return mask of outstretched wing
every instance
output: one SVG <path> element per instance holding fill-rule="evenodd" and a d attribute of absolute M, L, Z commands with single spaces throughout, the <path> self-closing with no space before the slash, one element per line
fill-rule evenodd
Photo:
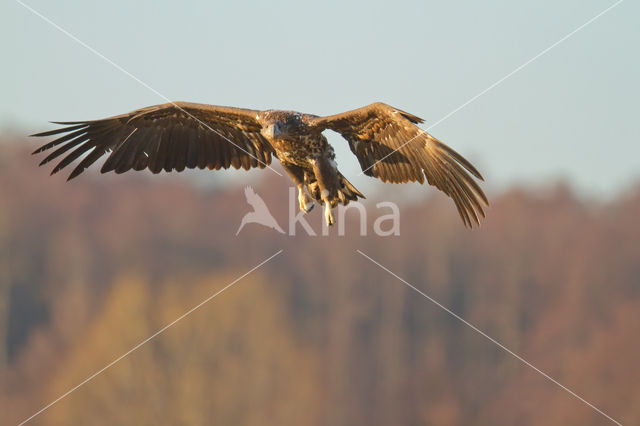
<path fill-rule="evenodd" d="M 132 112 L 100 120 L 73 122 L 55 122 L 66 127 L 33 135 L 38 136 L 63 135 L 37 149 L 34 154 L 58 147 L 39 164 L 41 165 L 66 154 L 53 170 L 52 175 L 86 154 L 68 178 L 74 178 L 105 154 L 110 154 L 101 168 L 102 173 L 114 171 L 119 174 L 131 169 L 140 170 L 147 168 L 155 173 L 174 170 L 181 171 L 186 168 L 215 169 L 264 167 L 270 164 L 273 150 L 270 144 L 260 133 L 261 125 L 256 118 L 259 111 L 184 102 L 175 102 L 143 108 Z"/>
<path fill-rule="evenodd" d="M 479 216 L 484 217 L 483 205 L 488 205 L 488 200 L 480 187 L 471 175 L 478 179 L 483 180 L 479 172 L 462 156 L 415 125 L 424 121 L 420 118 L 382 103 L 375 103 L 361 108 L 340 114 L 312 119 L 310 125 L 323 129 L 329 129 L 339 132 L 349 143 L 350 149 L 357 157 L 364 173 L 369 176 L 377 177 L 385 182 L 402 183 L 413 181 L 424 183 L 425 175 L 429 184 L 435 186 L 452 198 L 465 224 L 472 227 L 474 222 L 479 225 Z"/>

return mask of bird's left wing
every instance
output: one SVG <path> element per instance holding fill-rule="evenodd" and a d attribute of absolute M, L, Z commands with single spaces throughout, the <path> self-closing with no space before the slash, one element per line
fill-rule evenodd
<path fill-rule="evenodd" d="M 129 113 L 99 120 L 74 122 L 56 122 L 67 127 L 32 135 L 37 136 L 63 135 L 37 149 L 34 154 L 58 147 L 39 164 L 41 165 L 66 154 L 53 170 L 52 175 L 86 154 L 68 178 L 73 179 L 105 154 L 110 154 L 101 169 L 102 174 L 109 171 L 121 173 L 131 169 L 140 170 L 147 168 L 155 173 L 174 170 L 181 171 L 187 168 L 214 169 L 264 167 L 270 164 L 273 148 L 260 132 L 259 111 L 228 107 L 182 102 L 175 102 L 143 108 Z"/>
<path fill-rule="evenodd" d="M 452 198 L 465 224 L 471 227 L 473 222 L 479 224 L 479 216 L 484 217 L 483 204 L 488 206 L 488 200 L 480 187 L 470 174 L 479 180 L 484 179 L 471 163 L 455 151 L 415 125 L 424 121 L 421 118 L 382 103 L 375 103 L 358 109 L 335 115 L 311 119 L 309 125 L 319 129 L 329 129 L 339 132 L 349 143 L 350 149 L 357 157 L 363 171 L 366 175 L 380 178 L 383 182 L 401 183 L 416 181 L 424 183 L 425 174 L 428 183 L 438 188 Z"/>

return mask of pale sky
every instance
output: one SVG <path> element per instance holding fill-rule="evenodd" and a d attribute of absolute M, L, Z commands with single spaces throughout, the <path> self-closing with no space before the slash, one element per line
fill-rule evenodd
<path fill-rule="evenodd" d="M 613 4 L 616 0 L 527 1 L 317 1 L 222 2 L 208 1 L 63 1 L 23 0 L 28 5 L 169 99 L 261 109 L 290 109 L 322 115 L 336 113 L 380 101 L 423 117 L 426 129 Z M 485 176 L 488 188 L 499 189 L 515 184 L 541 185 L 559 179 L 568 180 L 585 194 L 598 195 L 622 191 L 640 180 L 640 124 L 638 102 L 640 95 L 640 6 L 637 1 L 626 0 L 432 128 L 431 133 L 476 163 Z M 26 134 L 51 128 L 46 121 L 95 119 L 166 101 L 14 0 L 0 2 L 0 32 L 3 60 L 0 70 L 0 128 Z M 357 161 L 338 134 L 329 134 L 329 140 L 337 150 L 339 167 L 357 187 L 368 187 L 370 178 L 358 175 Z"/>

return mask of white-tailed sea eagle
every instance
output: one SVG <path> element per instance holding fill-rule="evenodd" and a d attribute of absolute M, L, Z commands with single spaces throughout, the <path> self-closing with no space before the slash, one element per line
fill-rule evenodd
<path fill-rule="evenodd" d="M 103 155 L 109 154 L 100 172 L 150 169 L 154 173 L 188 168 L 213 169 L 265 167 L 276 157 L 298 187 L 300 209 L 310 211 L 314 199 L 325 205 L 325 217 L 328 224 L 334 224 L 332 207 L 365 197 L 337 170 L 334 151 L 322 134 L 325 129 L 335 130 L 345 138 L 365 174 L 391 183 L 428 182 L 452 198 L 465 225 L 472 227 L 484 214 L 483 206 L 488 205 L 487 198 L 474 178 L 482 180 L 481 174 L 464 157 L 417 126 L 423 119 L 382 103 L 376 103 L 344 113 L 323 117 L 291 111 L 273 110 L 262 111 L 184 102 L 175 102 L 140 109 L 132 112 L 100 120 L 56 123 L 66 127 L 40 133 L 33 136 L 63 135 L 37 149 L 34 154 L 55 148 L 40 165 L 62 156 L 52 175 L 84 155 L 68 178 L 76 177 Z"/>

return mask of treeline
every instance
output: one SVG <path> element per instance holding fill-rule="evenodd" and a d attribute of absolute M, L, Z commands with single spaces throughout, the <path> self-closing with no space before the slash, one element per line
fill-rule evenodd
<path fill-rule="evenodd" d="M 253 223 L 236 236 L 241 217 L 250 210 L 241 187 L 198 188 L 177 177 L 139 174 L 97 176 L 90 173 L 66 184 L 63 176 L 48 177 L 21 142 L 0 144 L 0 367 L 2 371 L 0 424 L 16 424 L 281 249 L 278 256 L 34 419 L 34 424 L 199 424 L 416 425 L 607 424 L 606 419 L 359 254 L 358 249 L 482 330 L 624 424 L 640 424 L 640 341 L 640 226 L 640 190 L 603 204 L 580 201 L 562 184 L 546 192 L 512 190 L 493 198 L 488 218 L 479 230 L 464 229 L 450 201 L 438 195 L 402 206 L 400 237 L 360 237 L 356 214 L 347 216 L 347 237 L 286 236 Z M 283 226 L 288 214 L 288 181 L 265 173 L 254 186 Z M 317 208 L 310 217 L 315 227 L 322 219 Z M 367 208 L 375 206 L 375 197 L 369 197 Z"/>

